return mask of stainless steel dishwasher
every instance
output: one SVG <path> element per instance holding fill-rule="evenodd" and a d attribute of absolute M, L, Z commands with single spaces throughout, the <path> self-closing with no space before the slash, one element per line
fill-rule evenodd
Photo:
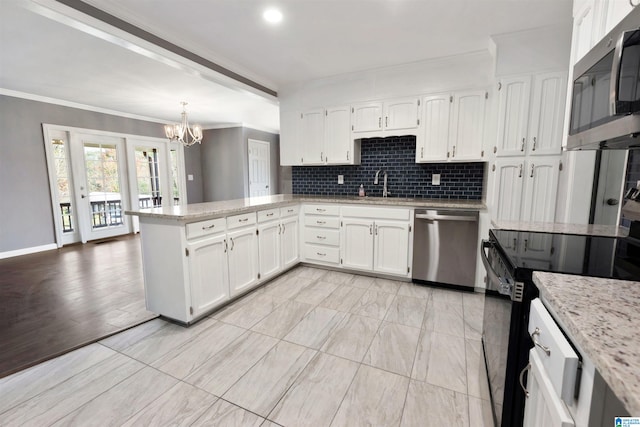
<path fill-rule="evenodd" d="M 439 284 L 453 285 L 468 288 L 473 288 L 475 283 L 478 237 L 478 211 L 450 210 L 415 210 L 414 250 L 413 255 L 413 282 L 435 282 Z"/>

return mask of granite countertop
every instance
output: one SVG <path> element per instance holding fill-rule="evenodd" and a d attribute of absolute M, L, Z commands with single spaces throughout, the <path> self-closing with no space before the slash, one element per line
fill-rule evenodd
<path fill-rule="evenodd" d="M 624 227 L 592 224 L 577 224 L 563 223 L 541 222 L 502 221 L 492 221 L 492 226 L 495 228 L 506 230 L 540 232 L 569 234 L 612 237 L 626 237 L 628 234 L 628 229 Z"/>
<path fill-rule="evenodd" d="M 541 298 L 568 335 L 583 350 L 612 390 L 625 406 L 630 414 L 640 414 L 640 336 L 638 332 L 640 325 L 640 282 L 540 272 L 534 272 L 533 279 L 539 290 Z"/>
<path fill-rule="evenodd" d="M 125 211 L 126 214 L 142 217 L 168 219 L 183 221 L 218 217 L 288 205 L 302 202 L 313 203 L 366 204 L 366 205 L 397 206 L 425 208 L 462 209 L 482 210 L 486 209 L 486 205 L 481 201 L 409 198 L 394 198 L 346 196 L 316 196 L 281 194 L 251 198 L 173 206 L 166 206 L 155 208 Z"/>

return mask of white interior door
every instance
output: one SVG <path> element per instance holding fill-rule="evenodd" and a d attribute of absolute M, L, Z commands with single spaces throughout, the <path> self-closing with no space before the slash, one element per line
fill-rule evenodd
<path fill-rule="evenodd" d="M 249 189 L 250 197 L 266 196 L 271 194 L 270 183 L 270 145 L 268 142 L 249 139 L 248 142 L 249 164 Z"/>
<path fill-rule="evenodd" d="M 131 231 L 130 222 L 124 211 L 129 207 L 126 175 L 125 148 L 125 138 L 97 134 L 79 133 L 72 133 L 71 142 L 71 159 L 74 178 L 74 191 L 77 202 L 78 224 L 82 243 L 92 240 L 101 239 L 129 233 Z"/>

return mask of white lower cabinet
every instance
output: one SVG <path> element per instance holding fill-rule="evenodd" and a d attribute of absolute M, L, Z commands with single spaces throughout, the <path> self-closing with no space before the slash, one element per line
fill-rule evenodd
<path fill-rule="evenodd" d="M 225 233 L 202 240 L 187 244 L 188 254 L 187 258 L 191 292 L 191 313 L 195 318 L 209 311 L 229 299 L 228 274 L 226 239 Z"/>
<path fill-rule="evenodd" d="M 299 224 L 298 217 L 299 208 L 295 206 L 267 211 L 262 211 L 258 213 L 259 223 L 261 222 L 261 217 L 268 220 L 258 225 L 258 241 L 259 279 L 264 280 L 269 278 L 297 264 L 299 260 L 299 233 L 298 228 Z"/>
<path fill-rule="evenodd" d="M 410 277 L 411 253 L 411 221 L 412 217 L 410 209 L 396 209 L 345 207 L 342 212 L 341 229 L 341 266 L 347 268 L 405 277 Z M 355 217 L 355 215 L 361 215 L 366 218 Z"/>
<path fill-rule="evenodd" d="M 297 214 L 292 217 L 282 219 L 281 222 L 280 248 L 281 254 L 281 261 L 282 269 L 287 269 L 296 265 L 299 261 L 299 222 Z"/>
<path fill-rule="evenodd" d="M 258 226 L 258 244 L 259 272 L 262 279 L 270 277 L 278 273 L 282 270 L 281 253 L 281 226 L 279 221 L 272 221 Z"/>
<path fill-rule="evenodd" d="M 230 297 L 233 297 L 249 290 L 257 285 L 259 280 L 258 273 L 258 243 L 256 230 L 256 226 L 252 226 L 238 229 L 227 234 Z"/>

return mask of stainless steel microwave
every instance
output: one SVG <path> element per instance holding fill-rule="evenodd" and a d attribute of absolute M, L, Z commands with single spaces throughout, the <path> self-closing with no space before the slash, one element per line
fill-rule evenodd
<path fill-rule="evenodd" d="M 633 10 L 583 58 L 574 67 L 570 122 L 567 146 L 567 150 L 594 149 L 615 149 L 640 148 L 640 6 Z"/>

